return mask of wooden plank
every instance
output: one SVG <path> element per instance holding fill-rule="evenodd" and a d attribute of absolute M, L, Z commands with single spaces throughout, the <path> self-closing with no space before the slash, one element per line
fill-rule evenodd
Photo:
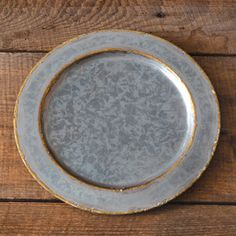
<path fill-rule="evenodd" d="M 52 1 L 31 1 L 17 0 L 13 1 L 3 0 L 0 3 L 0 50 L 50 50 L 57 45 L 80 34 L 103 29 L 129 29 L 147 32 L 160 36 L 173 42 L 189 52 L 200 53 L 211 53 L 236 54 L 236 5 L 234 0 L 196 1 L 181 0 L 177 1 L 173 0 L 166 1 L 142 0 L 113 1 L 109 0 L 98 1 L 94 0 L 83 0 L 79 1 L 71 0 L 66 1 L 62 0 Z"/>
<path fill-rule="evenodd" d="M 120 216 L 112 216 L 93 214 L 58 203 L 0 203 L 0 235 L 90 235 L 140 235 L 195 235 L 235 235 L 236 229 L 235 219 L 236 215 L 236 206 L 213 206 L 190 205 L 170 205 L 144 213 L 134 215 Z"/>
<path fill-rule="evenodd" d="M 222 119 L 222 132 L 218 147 L 214 157 L 208 169 L 195 185 L 183 195 L 176 200 L 179 201 L 204 201 L 227 202 L 236 202 L 236 170 L 235 152 L 236 144 L 235 140 L 236 134 L 236 128 L 235 124 L 236 116 L 236 82 L 235 78 L 236 68 L 236 57 L 199 57 L 194 57 L 206 71 L 215 87 L 220 100 Z M 0 97 L 0 198 L 5 198 L 9 199 L 13 198 L 38 199 L 51 199 L 55 198 L 41 188 L 33 179 L 27 171 L 20 158 L 15 145 L 12 122 L 14 105 L 18 91 L 25 77 L 32 67 L 44 54 L 30 53 L 0 53 L 0 86 L 1 90 Z"/>
<path fill-rule="evenodd" d="M 24 79 L 31 68 L 44 54 L 12 54 L 0 53 L 0 86 L 1 90 L 0 97 L 0 198 L 51 198 L 51 195 L 44 191 L 38 185 L 29 175 L 26 170 L 22 161 L 21 160 L 16 148 L 13 131 L 13 114 L 15 103 L 15 101 L 21 85 Z"/>

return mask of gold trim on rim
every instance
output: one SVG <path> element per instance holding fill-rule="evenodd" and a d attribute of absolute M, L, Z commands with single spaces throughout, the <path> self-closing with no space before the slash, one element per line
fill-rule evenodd
<path fill-rule="evenodd" d="M 130 30 L 125 30 L 114 29 L 110 30 L 101 30 L 92 32 L 87 34 L 83 34 L 69 40 L 68 40 L 61 44 L 57 46 L 38 61 L 34 67 L 32 68 L 30 72 L 25 79 L 21 87 L 18 95 L 16 101 L 14 112 L 13 124 L 14 128 L 14 134 L 17 147 L 21 158 L 24 164 L 28 170 L 37 182 L 46 190 L 54 196 L 68 204 L 81 209 L 84 210 L 95 213 L 112 215 L 116 215 L 131 214 L 135 213 L 144 212 L 148 210 L 162 205 L 170 201 L 182 193 L 189 188 L 198 180 L 209 164 L 214 154 L 219 139 L 220 129 L 220 109 L 218 99 L 216 95 L 215 91 L 208 77 L 201 67 L 196 63 L 194 59 L 190 56 L 183 50 L 168 41 L 157 36 L 138 31 Z M 175 194 L 153 206 L 143 209 L 132 210 L 124 212 L 116 212 L 112 211 L 112 212 L 95 209 L 86 207 L 82 205 L 78 205 L 73 202 L 67 200 L 61 196 L 52 191 L 45 183 L 43 183 L 37 175 L 31 168 L 26 161 L 23 153 L 21 150 L 17 130 L 17 118 L 18 106 L 19 98 L 27 81 L 29 80 L 30 76 L 33 72 L 40 64 L 44 62 L 45 59 L 55 51 L 60 48 L 69 43 L 79 39 L 83 36 L 93 34 L 99 32 L 129 32 L 142 35 L 148 35 L 158 41 L 161 41 L 175 48 L 180 51 L 196 66 L 211 89 L 212 94 L 215 100 L 218 112 L 217 111 L 218 123 L 217 134 L 216 134 L 209 159 L 206 163 L 204 167 L 200 170 L 198 175 L 188 184 Z"/>

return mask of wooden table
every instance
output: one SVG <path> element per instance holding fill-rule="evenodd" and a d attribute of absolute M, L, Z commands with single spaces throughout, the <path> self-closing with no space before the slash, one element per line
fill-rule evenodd
<path fill-rule="evenodd" d="M 43 1 L 1 0 L 0 5 L 0 134 L 0 235 L 100 235 L 236 235 L 236 164 L 235 160 L 236 136 L 236 1 L 232 0 L 192 1 L 185 0 L 179 1 L 136 0 L 105 0 L 101 1 L 89 0 L 74 1 L 52 0 Z M 88 213 L 65 204 L 58 200 L 47 192 L 33 179 L 24 166 L 17 151 L 14 139 L 12 119 L 14 106 L 17 94 L 24 79 L 34 64 L 47 52 L 59 44 L 80 34 L 95 30 L 112 28 L 139 30 L 163 37 L 184 49 L 201 65 L 208 75 L 214 86 L 218 95 L 221 107 L 222 123 L 221 135 L 217 149 L 211 164 L 201 178 L 185 193 L 165 206 L 141 214 L 122 216 L 108 216 Z"/>

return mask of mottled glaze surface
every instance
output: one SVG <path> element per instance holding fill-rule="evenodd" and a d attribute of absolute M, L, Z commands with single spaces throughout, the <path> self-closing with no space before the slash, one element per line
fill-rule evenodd
<path fill-rule="evenodd" d="M 122 214 L 143 211 L 162 204 L 173 198 L 182 192 L 194 182 L 205 169 L 210 160 L 218 140 L 220 116 L 215 93 L 209 81 L 204 73 L 194 61 L 182 51 L 173 45 L 163 40 L 147 34 L 125 31 L 104 31 L 84 35 L 61 46 L 42 59 L 29 76 L 18 98 L 15 115 L 15 131 L 18 147 L 24 162 L 35 178 L 47 189 L 61 199 L 75 206 L 92 211 L 114 214 Z M 46 91 L 54 78 L 61 72 L 62 68 L 75 62 L 79 56 L 108 48 L 115 48 L 138 51 L 156 58 L 168 65 L 185 84 L 192 96 L 196 114 L 196 127 L 191 146 L 188 151 L 177 165 L 160 178 L 156 178 L 150 184 L 137 188 L 120 191 L 112 191 L 111 189 L 97 188 L 78 179 L 73 177 L 58 165 L 43 142 L 39 122 L 41 116 L 40 107 Z M 121 104 L 117 119 L 122 121 L 120 125 L 115 125 L 115 120 L 108 117 L 113 106 L 101 101 L 104 96 L 112 91 L 112 83 L 107 86 L 105 76 L 99 78 L 99 74 L 94 72 L 94 78 L 88 78 L 91 73 L 85 71 L 90 63 L 102 63 L 97 57 L 71 66 L 63 73 L 46 98 L 43 121 L 44 133 L 48 140 L 48 144 L 52 147 L 61 161 L 68 162 L 64 165 L 72 166 L 77 174 L 82 172 L 82 177 L 96 183 L 118 187 L 122 185 L 130 186 L 139 184 L 158 175 L 158 171 L 170 167 L 179 157 L 174 151 L 156 140 L 163 138 L 160 124 L 166 126 L 168 132 L 174 132 L 174 128 L 171 128 L 171 117 L 168 113 L 165 120 L 159 113 L 161 107 L 151 108 L 156 98 L 159 104 L 163 95 L 168 109 L 161 108 L 165 112 L 170 109 L 176 125 L 176 135 L 167 136 L 168 143 L 176 139 L 172 137 L 180 137 L 175 143 L 177 152 L 184 150 L 184 140 L 190 140 L 188 134 L 192 132 L 193 125 L 186 126 L 185 120 L 192 117 L 192 113 L 187 110 L 192 101 L 183 99 L 183 89 L 171 81 L 172 75 L 164 75 L 158 63 L 141 63 L 142 58 L 135 55 L 135 60 L 132 60 L 132 64 L 138 63 L 146 73 L 150 73 L 145 82 L 149 84 L 150 93 L 153 98 L 146 97 L 147 106 L 138 101 L 134 110 L 130 108 L 125 110 L 126 105 L 131 105 L 130 101 L 122 101 L 122 98 L 131 99 L 132 95 L 121 96 L 118 100 Z M 120 160 L 116 166 L 122 167 L 125 154 L 132 150 L 132 146 L 138 148 L 137 156 L 141 163 L 139 179 L 134 178 L 138 165 L 136 161 L 133 169 L 132 164 L 128 163 L 123 170 L 108 172 L 108 176 L 112 176 L 111 180 L 107 180 L 103 171 L 109 164 L 104 162 L 101 171 L 97 170 L 90 175 L 89 159 L 84 158 L 88 154 L 94 154 L 94 159 L 91 169 L 95 170 L 100 163 L 104 161 L 105 155 L 95 155 L 95 151 L 90 149 L 84 152 L 79 148 L 84 146 L 88 147 L 96 134 L 92 119 L 98 124 L 99 129 L 97 134 L 100 139 L 98 144 L 106 143 L 107 149 L 113 147 L 112 151 L 117 152 Z M 69 153 L 70 148 L 58 133 L 61 127 L 55 111 L 66 121 L 72 125 L 71 129 L 74 130 L 74 125 L 85 128 L 85 121 L 90 124 L 81 143 L 79 139 L 75 142 L 76 151 L 84 154 L 76 159 L 73 153 L 71 161 L 59 148 L 65 149 Z M 66 91 L 67 83 L 78 87 L 75 91 L 83 90 L 89 102 L 85 108 L 79 101 L 73 109 L 69 108 L 68 116 L 74 111 L 78 120 L 72 122 L 73 118 L 61 115 L 69 102 L 73 98 L 70 89 L 62 106 L 56 107 L 56 98 L 62 99 L 60 92 Z M 132 76 L 129 81 L 127 76 L 107 76 L 107 83 L 116 79 L 120 82 L 123 78 L 128 84 L 124 87 L 120 84 L 117 88 L 131 88 L 134 93 L 140 90 L 133 85 L 139 84 L 142 88 L 146 87 L 142 77 Z M 130 141 L 131 145 L 124 151 L 116 151 L 126 145 L 117 139 L 124 134 L 117 131 L 118 126 L 124 129 L 126 135 L 136 131 L 138 135 L 132 135 Z M 159 82 L 165 80 L 166 91 L 171 91 L 168 97 L 165 92 L 161 97 L 154 98 Z M 73 80 L 73 73 L 77 70 L 81 73 L 85 73 L 88 80 L 80 87 L 81 75 Z M 138 110 L 137 117 L 146 117 L 136 122 L 134 127 L 128 125 L 135 109 Z M 170 161 L 161 163 L 163 155 L 157 155 L 160 149 L 169 150 L 172 155 L 165 154 Z M 154 140 L 150 139 L 151 134 L 137 129 L 144 127 L 146 123 L 151 124 Z M 88 92 L 85 83 L 98 84 L 109 90 L 96 89 L 89 97 L 93 85 L 88 86 Z M 109 129 L 107 124 L 111 121 L 111 131 L 115 133 L 116 141 L 114 147 L 112 138 L 108 141 Z M 151 157 L 141 155 L 142 152 L 151 153 L 156 154 L 145 164 L 145 158 Z M 136 143 L 136 139 L 144 134 L 147 136 L 148 142 L 141 138 L 141 145 Z M 77 164 L 73 164 L 74 160 L 85 161 L 85 169 Z M 176 98 L 176 109 L 172 108 L 172 96 Z M 62 131 L 69 134 L 81 135 L 79 131 L 70 132 Z M 119 173 L 129 172 L 131 166 L 132 171 L 125 176 L 119 176 Z M 152 163 L 161 166 L 163 168 L 152 168 Z M 148 165 L 148 173 L 144 172 L 143 165 Z M 112 67 L 101 71 L 113 72 Z M 155 132 L 155 124 L 159 127 L 159 132 Z M 124 58 L 124 56 L 116 53 L 116 57 Z M 78 70 L 84 65 L 86 65 L 84 71 Z M 131 113 L 127 122 L 124 117 Z M 106 160 L 115 155 L 106 155 Z M 102 53 L 103 61 L 108 57 Z M 116 97 L 113 90 L 111 100 Z M 55 146 L 51 136 L 55 135 Z M 147 91 L 145 89 L 141 90 L 144 95 Z M 96 98 L 100 101 L 99 105 L 96 104 Z M 134 57 L 132 54 L 128 54 L 128 58 Z M 61 141 L 63 143 L 62 147 L 58 147 Z M 77 94 L 77 98 L 81 100 L 81 96 Z M 101 135 L 105 135 L 105 139 L 101 139 Z M 140 108 L 147 109 L 144 113 Z M 151 122 L 152 117 L 158 118 Z M 124 66 L 127 62 L 121 60 Z M 134 75 L 139 74 L 135 69 Z M 154 147 L 148 149 L 150 144 Z M 58 130 L 54 125 L 59 125 Z M 87 116 L 92 112 L 93 116 Z M 99 114 L 103 117 L 99 120 Z M 106 130 L 102 131 L 103 125 Z M 179 117 L 179 110 L 182 111 Z M 105 111 L 101 110 L 109 108 Z M 47 114 L 51 114 L 50 118 Z M 181 132 L 179 128 L 183 128 Z"/>
<path fill-rule="evenodd" d="M 78 61 L 62 72 L 47 97 L 43 109 L 43 117 L 42 124 L 44 136 L 51 151 L 60 164 L 75 175 L 84 180 L 103 186 L 108 186 L 114 188 L 125 188 L 146 183 L 156 177 L 162 175 L 180 159 L 190 144 L 194 132 L 193 105 L 190 95 L 186 87 L 182 84 L 180 79 L 159 62 L 144 57 L 139 55 L 125 52 L 117 52 L 113 51 L 94 55 Z"/>

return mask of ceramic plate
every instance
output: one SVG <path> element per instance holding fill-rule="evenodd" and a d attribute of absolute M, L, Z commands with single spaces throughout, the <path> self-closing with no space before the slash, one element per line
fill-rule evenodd
<path fill-rule="evenodd" d="M 192 59 L 180 49 L 165 40 L 144 33 L 129 31 L 102 31 L 80 36 L 61 45 L 45 56 L 34 68 L 25 81 L 17 100 L 14 123 L 16 140 L 22 159 L 33 176 L 48 190 L 57 197 L 74 206 L 95 212 L 114 214 L 125 214 L 143 211 L 163 204 L 172 199 L 191 186 L 205 169 L 211 158 L 215 149 L 219 133 L 219 108 L 214 90 L 206 75 Z"/>

